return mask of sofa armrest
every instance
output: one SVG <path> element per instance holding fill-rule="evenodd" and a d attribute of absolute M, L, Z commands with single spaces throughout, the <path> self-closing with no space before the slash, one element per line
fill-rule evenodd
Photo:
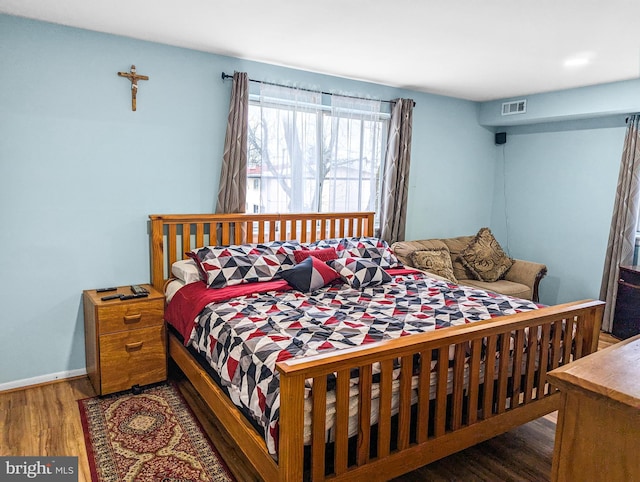
<path fill-rule="evenodd" d="M 514 263 L 507 272 L 504 278 L 506 280 L 523 284 L 530 287 L 532 290 L 532 300 L 535 302 L 539 302 L 539 294 L 538 290 L 540 281 L 547 273 L 547 267 L 543 264 L 518 259 L 514 259 Z"/>

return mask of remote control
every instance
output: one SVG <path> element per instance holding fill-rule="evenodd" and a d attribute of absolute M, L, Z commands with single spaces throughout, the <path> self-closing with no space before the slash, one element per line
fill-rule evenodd
<path fill-rule="evenodd" d="M 129 295 L 122 295 L 120 296 L 120 300 L 127 300 L 136 298 L 140 298 L 149 296 L 149 294 L 148 292 L 144 292 L 144 293 L 133 294 Z"/>
<path fill-rule="evenodd" d="M 149 293 L 148 290 L 143 287 L 139 285 L 131 285 L 131 291 L 135 294 L 139 294 L 144 293 L 148 294 Z"/>
<path fill-rule="evenodd" d="M 101 288 L 96 290 L 96 293 L 108 292 L 112 291 L 116 291 L 118 289 L 115 287 L 109 287 L 107 288 Z"/>
<path fill-rule="evenodd" d="M 105 296 L 101 298 L 102 301 L 106 301 L 114 299 L 120 299 L 125 295 L 118 294 L 114 294 L 116 295 L 111 295 Z"/>

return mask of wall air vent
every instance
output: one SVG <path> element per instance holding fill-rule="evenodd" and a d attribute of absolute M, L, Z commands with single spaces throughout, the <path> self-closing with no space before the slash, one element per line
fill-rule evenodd
<path fill-rule="evenodd" d="M 526 112 L 526 100 L 525 99 L 510 102 L 502 103 L 502 116 L 506 115 L 521 114 Z"/>

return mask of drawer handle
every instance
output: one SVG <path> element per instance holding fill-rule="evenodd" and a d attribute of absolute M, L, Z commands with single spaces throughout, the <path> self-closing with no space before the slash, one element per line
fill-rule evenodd
<path fill-rule="evenodd" d="M 124 321 L 126 324 L 135 323 L 139 322 L 141 319 L 141 314 L 139 313 L 135 314 L 129 315 L 124 315 Z"/>
<path fill-rule="evenodd" d="M 131 351 L 141 349 L 143 345 L 143 342 L 134 342 L 136 343 L 131 343 L 125 344 L 125 347 L 127 351 Z"/>

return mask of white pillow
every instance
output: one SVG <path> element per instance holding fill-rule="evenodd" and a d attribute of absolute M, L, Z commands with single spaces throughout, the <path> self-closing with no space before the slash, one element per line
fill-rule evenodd
<path fill-rule="evenodd" d="M 192 259 L 186 259 L 184 260 L 177 261 L 172 264 L 171 271 L 173 275 L 180 280 L 184 281 L 185 284 L 189 284 L 201 280 L 200 273 L 196 264 Z"/>

